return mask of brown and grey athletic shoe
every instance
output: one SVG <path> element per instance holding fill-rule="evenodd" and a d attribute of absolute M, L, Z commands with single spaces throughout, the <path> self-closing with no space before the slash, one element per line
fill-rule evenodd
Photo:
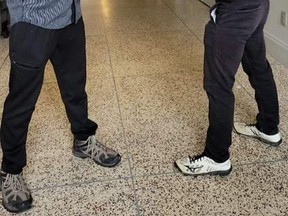
<path fill-rule="evenodd" d="M 121 156 L 115 151 L 105 146 L 96 139 L 94 135 L 90 136 L 89 136 L 87 140 L 82 140 L 74 139 L 73 147 L 73 151 L 72 151 L 75 156 L 81 158 L 90 158 L 92 159 L 98 164 L 105 167 L 113 167 L 117 165 L 121 160 Z"/>
<path fill-rule="evenodd" d="M 6 173 L 2 170 L 0 173 L 0 178 L 2 194 L 2 203 L 5 209 L 9 211 L 10 212 L 17 213 L 25 211 L 31 208 L 32 206 L 32 201 L 33 201 L 30 190 L 27 187 L 24 181 L 22 174 L 14 174 Z"/>

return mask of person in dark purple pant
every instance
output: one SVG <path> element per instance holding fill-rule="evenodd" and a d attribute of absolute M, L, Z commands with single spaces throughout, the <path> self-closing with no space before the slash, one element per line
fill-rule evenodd
<path fill-rule="evenodd" d="M 232 90 L 235 80 L 235 75 L 241 62 L 245 72 L 249 77 L 250 82 L 255 91 L 255 97 L 258 107 L 258 113 L 256 119 L 256 124 L 235 123 L 234 128 L 237 133 L 251 137 L 257 138 L 271 145 L 278 146 L 282 141 L 280 133 L 278 129 L 279 119 L 279 110 L 277 90 L 270 65 L 266 58 L 266 53 L 263 30 L 269 11 L 269 0 L 220 0 L 210 9 L 211 18 L 206 26 L 204 42 L 205 46 L 204 63 L 204 89 L 206 90 L 209 101 L 209 127 L 207 133 L 206 146 L 202 154 L 174 161 L 176 166 L 183 173 L 189 175 L 203 175 L 207 174 L 220 175 L 228 175 L 232 169 L 229 152 L 229 148 L 232 141 L 233 118 L 234 112 L 234 95 Z"/>

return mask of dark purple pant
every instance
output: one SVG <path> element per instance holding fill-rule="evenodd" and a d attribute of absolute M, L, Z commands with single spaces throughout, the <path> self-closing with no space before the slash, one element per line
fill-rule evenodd
<path fill-rule="evenodd" d="M 71 128 L 72 132 L 77 139 L 83 140 L 94 134 L 97 128 L 97 124 L 88 119 L 87 102 L 87 96 L 85 91 L 86 77 L 86 63 L 85 36 L 83 20 L 81 18 L 77 24 L 72 24 L 60 30 L 51 30 L 45 29 L 26 23 L 17 23 L 11 29 L 9 53 L 11 62 L 11 66 L 9 88 L 9 93 L 5 101 L 1 125 L 1 143 L 3 154 L 2 169 L 9 173 L 18 174 L 26 164 L 26 142 L 28 127 L 37 100 L 42 86 L 45 66 L 48 60 L 53 64 L 62 98 L 65 105 L 68 118 L 71 124 Z"/>
<path fill-rule="evenodd" d="M 269 0 L 235 0 L 230 2 L 218 1 L 215 6 L 211 10 L 217 7 L 217 11 L 216 24 L 212 18 L 206 26 L 205 33 L 204 87 L 207 93 L 209 101 L 209 127 L 207 132 L 206 147 L 204 153 L 218 162 L 223 162 L 229 158 L 229 148 L 231 144 L 234 110 L 234 95 L 232 90 L 235 80 L 235 75 L 241 62 L 252 86 L 255 90 L 255 97 L 258 107 L 259 112 L 257 116 L 257 122 L 256 127 L 263 132 L 268 134 L 272 134 L 278 132 L 279 117 L 278 96 L 271 68 L 266 58 L 266 53 L 263 30 L 269 10 Z"/>

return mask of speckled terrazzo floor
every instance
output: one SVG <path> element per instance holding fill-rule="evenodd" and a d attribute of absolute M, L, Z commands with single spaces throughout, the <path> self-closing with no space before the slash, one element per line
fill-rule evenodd
<path fill-rule="evenodd" d="M 77 216 L 98 215 L 149 216 L 231 216 L 235 215 L 268 216 L 288 216 L 288 146 L 286 141 L 288 136 L 288 69 L 269 56 L 273 69 L 279 92 L 281 121 L 280 127 L 284 142 L 279 148 L 268 147 L 257 140 L 249 139 L 233 134 L 233 145 L 230 150 L 234 169 L 230 176 L 224 178 L 216 177 L 203 177 L 193 178 L 181 175 L 173 166 L 174 160 L 188 154 L 199 153 L 203 148 L 207 126 L 207 98 L 202 88 L 203 42 L 203 28 L 208 19 L 208 8 L 197 0 L 82 0 L 83 12 L 86 25 L 88 68 L 87 92 L 89 96 L 90 117 L 98 122 L 100 127 L 97 133 L 99 139 L 120 152 L 124 158 L 117 168 L 108 169 L 97 166 L 92 161 L 75 158 L 71 155 L 72 137 L 51 65 L 47 65 L 44 84 L 30 127 L 27 146 L 28 156 L 28 165 L 25 169 L 24 175 L 34 197 L 34 209 L 21 215 L 46 216 L 50 215 Z M 253 92 L 246 76 L 240 68 L 234 88 L 236 100 L 235 120 L 253 122 L 257 111 L 253 96 Z M 1 111 L 7 91 L 9 65 L 8 54 L 8 40 L 0 39 L 0 107 Z M 11 215 L 0 206 L 0 216 Z"/>

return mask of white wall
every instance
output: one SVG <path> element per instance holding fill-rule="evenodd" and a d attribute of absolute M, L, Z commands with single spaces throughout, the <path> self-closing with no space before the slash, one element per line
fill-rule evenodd
<path fill-rule="evenodd" d="M 288 14 L 288 0 L 270 0 L 270 11 L 268 19 L 266 24 L 265 31 L 265 35 L 267 50 L 268 53 L 280 62 L 285 65 L 288 66 L 288 25 L 285 27 L 281 25 L 280 19 L 281 15 L 281 11 L 286 11 Z"/>

